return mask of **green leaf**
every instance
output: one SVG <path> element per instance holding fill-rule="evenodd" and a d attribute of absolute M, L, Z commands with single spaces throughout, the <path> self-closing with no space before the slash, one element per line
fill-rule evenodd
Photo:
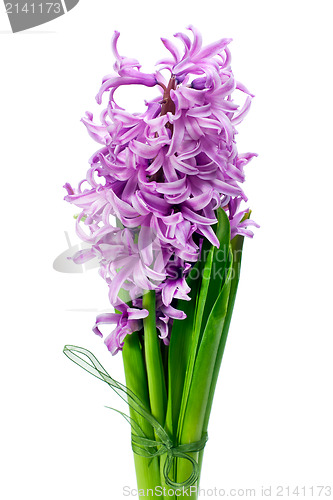
<path fill-rule="evenodd" d="M 201 275 L 203 263 L 199 260 L 191 270 L 187 279 L 187 283 L 191 289 L 189 295 L 190 301 L 179 300 L 177 305 L 180 310 L 184 311 L 187 317 L 183 320 L 174 320 L 172 330 L 169 348 L 168 369 L 168 398 L 165 428 L 169 435 L 175 440 L 179 417 L 184 385 L 186 370 L 190 353 L 197 300 L 201 282 Z M 176 461 L 174 461 L 174 465 L 170 476 L 176 479 Z M 161 457 L 161 469 L 164 465 L 165 457 Z"/>
<path fill-rule="evenodd" d="M 205 326 L 195 363 L 191 385 L 186 407 L 183 424 L 180 437 L 180 443 L 187 443 L 194 442 L 198 436 L 202 437 L 207 405 L 209 398 L 212 379 L 214 372 L 215 362 L 226 317 L 230 292 L 232 269 L 232 253 L 230 252 L 230 259 L 227 267 L 228 270 L 226 279 L 211 311 Z M 184 460 L 180 460 L 177 466 L 177 480 L 180 481 L 187 477 L 190 471 L 188 463 Z M 198 454 L 196 454 L 192 457 L 197 460 Z"/>
<path fill-rule="evenodd" d="M 188 317 L 184 320 L 176 320 L 173 325 L 169 350 L 169 372 L 168 403 L 166 423 L 166 429 L 176 442 L 180 442 L 183 424 L 195 366 L 196 358 L 207 319 L 226 279 L 226 271 L 227 257 L 229 252 L 230 228 L 228 217 L 223 209 L 219 209 L 217 213 L 218 223 L 214 229 L 220 242 L 220 248 L 213 247 L 209 241 L 205 239 L 202 247 L 200 260 L 193 268 L 187 280 L 191 290 L 190 294 L 191 302 L 179 301 L 178 308 L 184 311 Z M 172 477 L 177 478 L 177 460 L 174 465 Z"/>
<path fill-rule="evenodd" d="M 216 235 L 220 243 L 219 248 L 214 247 L 214 253 L 212 262 L 212 266 L 209 285 L 202 321 L 201 333 L 203 333 L 209 315 L 213 307 L 217 297 L 226 279 L 228 258 L 229 254 L 230 230 L 230 225 L 228 217 L 225 211 L 220 207 L 217 212 L 218 223 L 216 230 Z"/>
<path fill-rule="evenodd" d="M 178 300 L 178 308 L 183 311 L 187 316 L 185 320 L 174 320 L 169 348 L 168 371 L 168 404 L 166 422 L 166 429 L 171 436 L 175 436 L 177 428 L 186 371 L 191 345 L 193 327 L 198 293 L 200 289 L 202 262 L 197 262 L 190 272 L 186 282 L 191 287 L 191 292 L 189 293 L 190 301 Z"/>
<path fill-rule="evenodd" d="M 197 296 L 197 300 L 195 309 L 193 325 L 188 361 L 187 363 L 185 377 L 182 394 L 182 398 L 178 423 L 177 434 L 177 441 L 179 440 L 182 432 L 183 423 L 188 399 L 190 390 L 193 373 L 197 352 L 199 345 L 202 321 L 205 304 L 208 292 L 214 252 L 214 247 L 211 246 L 208 253 L 207 259 L 202 269 L 201 283 L 200 290 Z"/>
<path fill-rule="evenodd" d="M 207 406 L 205 419 L 203 428 L 203 432 L 207 431 L 210 414 L 215 391 L 216 385 L 221 364 L 226 343 L 237 292 L 240 275 L 242 252 L 244 237 L 240 235 L 238 235 L 233 238 L 230 245 L 233 258 L 231 283 L 228 307 L 218 350 L 216 358 L 208 402 Z M 244 219 L 249 217 L 248 213 Z"/>
<path fill-rule="evenodd" d="M 192 442 L 186 440 L 189 438 L 188 434 L 191 434 L 191 439 L 193 439 L 193 433 L 201 436 L 212 379 L 217 355 L 227 313 L 232 278 L 232 253 L 230 253 L 227 276 L 223 286 L 210 313 L 205 327 L 196 359 L 190 391 L 186 409 L 186 414 L 182 431 L 181 442 Z"/>
<path fill-rule="evenodd" d="M 209 394 L 203 426 L 203 432 L 207 432 L 216 386 L 224 352 L 235 302 L 240 276 L 242 253 L 244 237 L 238 234 L 231 242 L 231 248 L 233 255 L 233 268 L 230 293 L 227 312 L 223 327 L 223 329 L 217 354 Z M 204 452 L 203 449 L 199 454 L 199 468 L 201 471 L 201 466 Z M 249 212 L 243 219 L 249 218 L 250 214 Z"/>
<path fill-rule="evenodd" d="M 225 280 L 225 267 L 229 251 L 230 229 L 228 217 L 223 209 L 219 209 L 217 213 L 218 223 L 214 229 L 220 242 L 219 250 L 212 246 L 208 240 L 204 240 L 200 259 L 191 271 L 187 281 L 191 289 L 189 302 L 185 301 L 179 301 L 178 308 L 184 311 L 188 317 L 184 320 L 175 320 L 173 325 L 169 350 L 169 378 L 168 405 L 166 427 L 170 434 L 176 437 L 177 427 L 180 433 L 190 386 L 196 354 L 202 336 L 206 321 L 220 291 L 222 285 Z"/>

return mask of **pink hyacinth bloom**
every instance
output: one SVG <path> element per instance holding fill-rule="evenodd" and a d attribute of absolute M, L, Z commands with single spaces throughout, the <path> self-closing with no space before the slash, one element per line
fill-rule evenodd
<path fill-rule="evenodd" d="M 74 261 L 82 262 L 98 256 L 100 263 L 100 274 L 108 284 L 110 304 L 121 312 L 115 316 L 111 313 L 98 318 L 94 330 L 99 335 L 99 323 L 116 323 L 116 327 L 106 340 L 108 347 L 113 354 L 122 348 L 124 336 L 142 327 L 140 322 L 143 316 L 123 304 L 119 297 L 120 290 L 125 290 L 136 311 L 141 307 L 140 298 L 144 290 L 156 290 L 156 319 L 161 338 L 168 344 L 173 319 L 181 319 L 186 316 L 176 308 L 177 299 L 188 300 L 189 289 L 186 278 L 191 267 L 199 258 L 202 240 L 206 238 L 215 246 L 220 245 L 212 227 L 216 222 L 216 210 L 222 206 L 229 216 L 232 238 L 238 234 L 251 237 L 253 233 L 247 227 L 259 225 L 250 220 L 242 220 L 248 209 L 240 209 L 241 202 L 246 202 L 247 198 L 241 186 L 245 179 L 244 168 L 256 153 L 238 154 L 235 138 L 237 125 L 243 120 L 249 110 L 253 96 L 244 85 L 235 80 L 232 71 L 228 37 L 203 47 L 201 34 L 191 25 L 192 38 L 183 33 L 176 33 L 176 43 L 163 38 L 162 42 L 170 55 L 158 62 L 159 69 L 152 73 L 142 73 L 139 61 L 119 55 L 118 46 L 119 32 L 113 33 L 112 48 L 115 58 L 114 73 L 105 77 L 96 98 L 100 105 L 106 96 L 106 108 L 102 111 L 100 124 L 95 122 L 92 114 L 88 112 L 82 120 L 90 135 L 99 145 L 99 150 L 90 158 L 90 167 L 86 177 L 75 190 L 68 183 L 64 186 L 67 190 L 66 200 L 80 208 L 82 212 L 77 219 L 77 231 L 81 239 L 91 244 L 91 248 L 74 255 Z M 157 96 L 147 103 L 143 113 L 130 113 L 117 104 L 116 97 L 118 87 L 133 84 L 156 88 Z M 232 98 L 235 91 L 246 96 L 242 108 Z M 167 81 L 161 73 L 169 70 L 170 76 Z M 115 216 L 123 228 L 113 226 Z"/>

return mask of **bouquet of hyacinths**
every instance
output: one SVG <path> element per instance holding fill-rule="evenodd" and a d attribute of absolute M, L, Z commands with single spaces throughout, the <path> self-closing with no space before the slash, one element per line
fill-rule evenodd
<path fill-rule="evenodd" d="M 130 424 L 138 487 L 146 495 L 164 492 L 164 497 L 174 495 L 196 498 L 211 407 L 236 295 L 244 236 L 254 236 L 248 227 L 258 225 L 250 219 L 250 209 L 240 210 L 241 201 L 248 201 L 240 185 L 244 180 L 244 166 L 256 155 L 252 153 L 238 154 L 235 141 L 236 127 L 248 112 L 253 95 L 234 78 L 230 65 L 229 39 L 223 39 L 203 47 L 200 33 L 190 25 L 191 37 L 183 33 L 176 33 L 177 43 L 161 39 L 170 55 L 158 63 L 159 70 L 151 74 L 143 73 L 137 60 L 119 55 L 117 45 L 119 33 L 115 32 L 112 43 L 115 58 L 114 73 L 105 77 L 96 98 L 99 105 L 107 92 L 107 106 L 101 113 L 100 124 L 96 124 L 90 112 L 82 120 L 93 139 L 101 146 L 91 158 L 87 175 L 76 190 L 66 183 L 67 195 L 64 199 L 82 209 L 76 220 L 77 233 L 89 246 L 75 254 L 74 261 L 80 264 L 95 257 L 99 259 L 101 275 L 108 285 L 110 302 L 116 311 L 98 315 L 93 331 L 101 337 L 109 330 L 104 342 L 112 354 L 122 351 L 126 381 L 126 386 L 114 380 L 89 350 L 67 345 L 63 351 L 69 358 L 106 383 L 129 404 L 130 416 L 124 415 Z M 156 87 L 157 96 L 147 103 L 144 113 L 130 113 L 118 105 L 115 98 L 117 87 L 134 84 Z M 236 89 L 247 96 L 240 107 L 231 97 Z"/>

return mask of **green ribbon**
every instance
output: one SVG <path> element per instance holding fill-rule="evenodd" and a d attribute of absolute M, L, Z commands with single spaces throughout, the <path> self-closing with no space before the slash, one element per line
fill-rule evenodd
<path fill-rule="evenodd" d="M 199 477 L 199 467 L 197 461 L 188 453 L 193 453 L 201 451 L 205 446 L 208 439 L 206 432 L 199 441 L 187 444 L 175 445 L 163 427 L 151 414 L 145 407 L 142 402 L 129 388 L 112 378 L 96 358 L 90 351 L 83 348 L 71 345 L 65 345 L 63 352 L 68 358 L 89 373 L 108 384 L 120 398 L 124 400 L 135 412 L 149 422 L 154 429 L 157 440 L 149 439 L 135 420 L 124 413 L 111 407 L 111 409 L 121 414 L 131 426 L 132 430 L 132 449 L 135 454 L 152 459 L 167 454 L 163 470 L 166 485 L 174 489 L 187 488 L 194 485 L 197 481 Z M 173 463 L 176 458 L 180 458 L 188 460 L 192 465 L 192 471 L 189 477 L 185 481 L 178 483 L 171 480 L 169 476 Z"/>

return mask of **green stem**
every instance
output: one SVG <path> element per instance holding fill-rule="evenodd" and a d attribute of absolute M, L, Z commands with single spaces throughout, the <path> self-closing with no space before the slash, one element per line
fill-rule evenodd
<path fill-rule="evenodd" d="M 164 374 L 164 370 L 159 340 L 156 329 L 156 300 L 154 291 L 149 291 L 144 293 L 143 298 L 143 308 L 148 310 L 149 316 L 143 320 L 144 328 L 144 344 L 146 368 L 148 381 L 149 395 L 150 405 L 152 414 L 162 426 L 164 426 L 167 406 L 167 394 Z M 163 474 L 163 468 L 165 457 L 161 457 L 159 461 L 160 469 L 160 485 L 165 486 Z"/>
<path fill-rule="evenodd" d="M 136 394 L 145 406 L 149 412 L 150 409 L 146 371 L 143 357 L 143 353 L 138 334 L 136 332 L 125 337 L 123 352 L 123 361 L 127 387 Z M 146 490 L 154 488 L 160 484 L 160 480 L 159 463 L 158 458 L 154 458 L 150 463 L 150 459 L 134 454 L 134 458 L 138 488 Z M 130 408 L 130 415 L 139 425 L 149 439 L 154 439 L 154 432 L 152 426 L 136 412 Z"/>
<path fill-rule="evenodd" d="M 159 340 L 156 329 L 155 292 L 153 291 L 149 291 L 143 294 L 143 309 L 147 309 L 149 313 L 148 317 L 143 320 L 144 328 L 144 343 L 146 367 L 148 382 L 150 406 L 152 414 L 162 426 L 164 426 L 167 402 L 166 388 L 164 376 L 164 372 L 161 353 Z"/>

